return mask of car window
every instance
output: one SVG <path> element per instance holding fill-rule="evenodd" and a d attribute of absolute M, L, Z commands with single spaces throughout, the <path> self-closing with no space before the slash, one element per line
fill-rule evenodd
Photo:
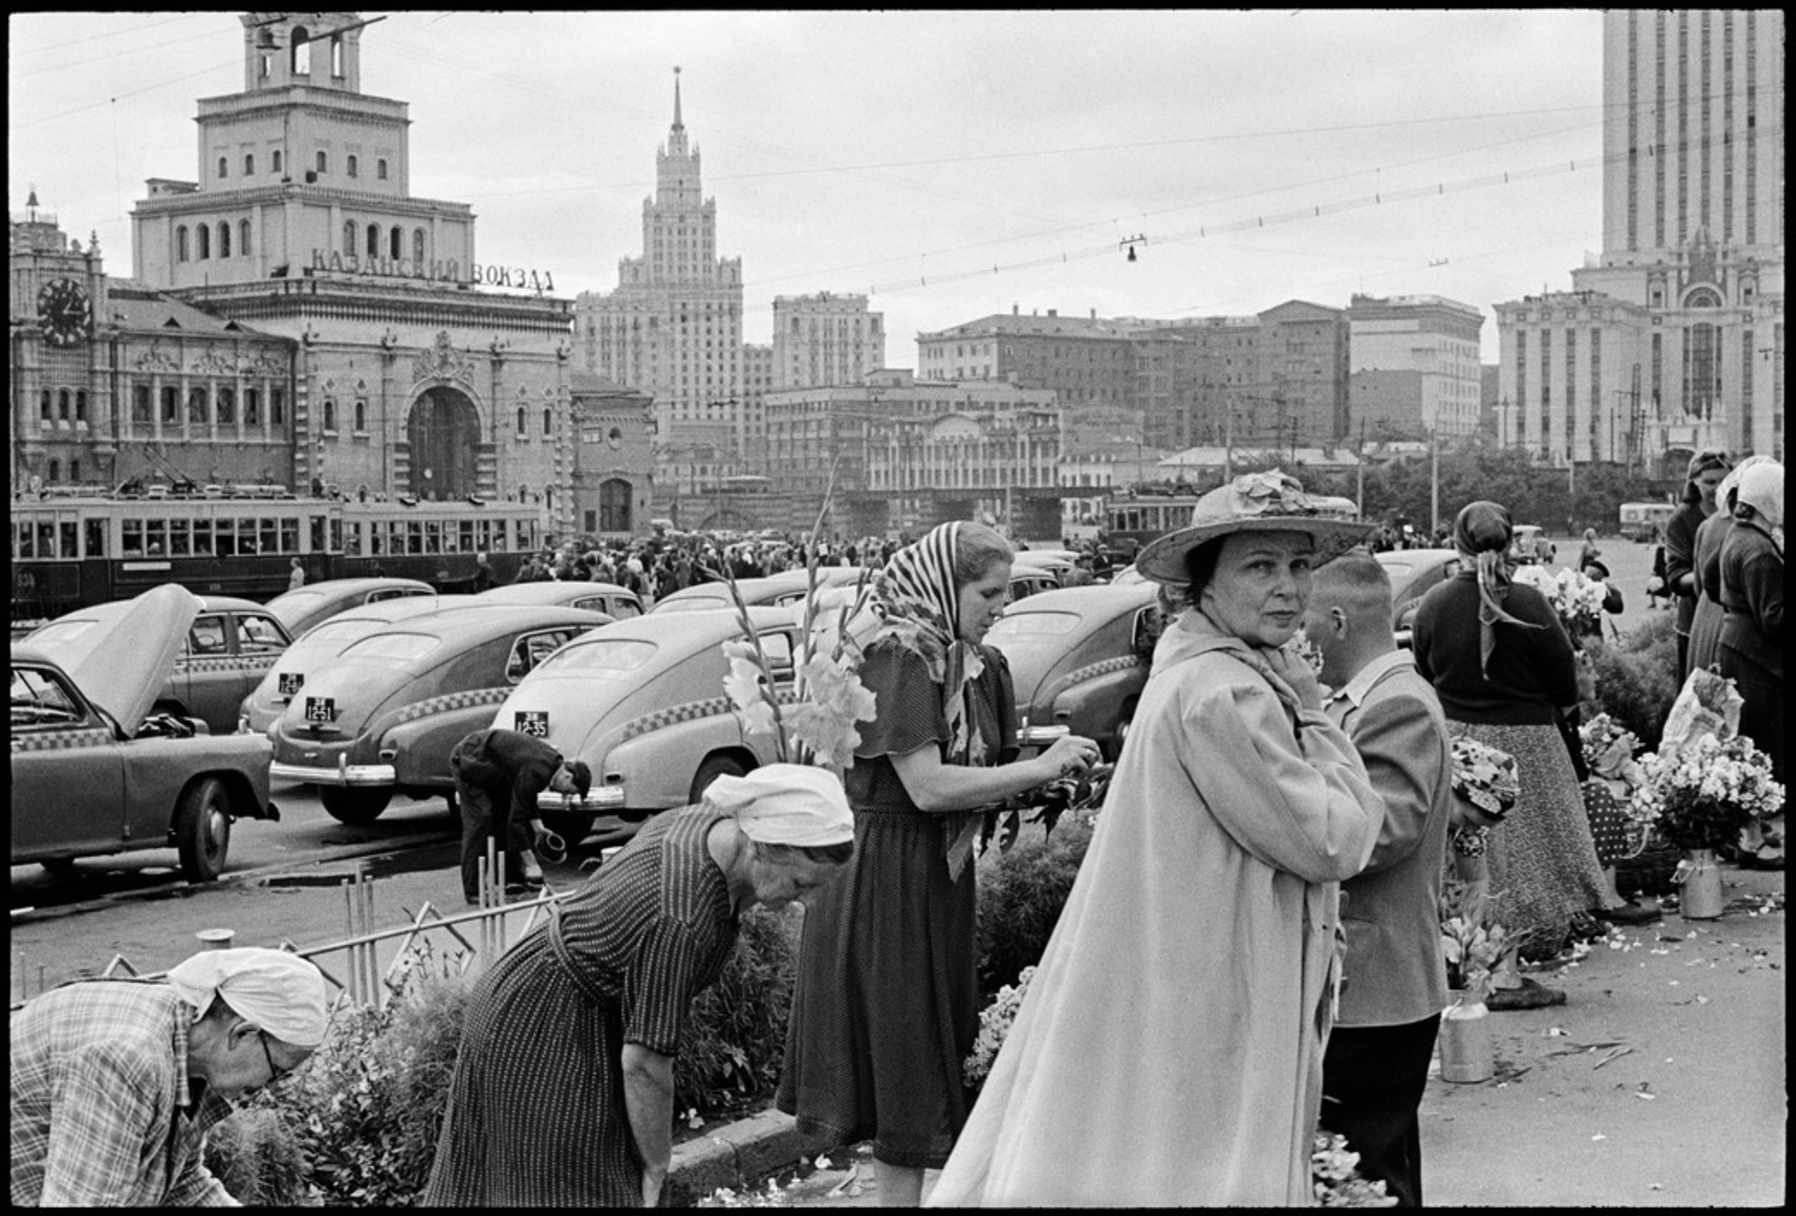
<path fill-rule="evenodd" d="M 609 612 L 609 603 L 606 597 L 600 596 L 594 596 L 578 599 L 572 606 L 582 610 Z"/>
<path fill-rule="evenodd" d="M 416 658 L 429 653 L 442 645 L 443 639 L 434 635 L 408 632 L 397 632 L 372 635 L 348 646 L 341 653 L 341 657 L 363 660 L 377 660 L 396 663 Z"/>
<path fill-rule="evenodd" d="M 1079 614 L 1070 612 L 1025 610 L 1017 613 L 1005 612 L 989 630 L 984 640 L 987 644 L 1000 644 L 1004 641 L 1030 640 L 1063 635 L 1072 632 L 1082 619 Z"/>
<path fill-rule="evenodd" d="M 85 716 L 76 699 L 66 686 L 51 673 L 46 670 L 14 667 L 12 671 L 10 699 L 11 709 L 10 722 L 13 727 L 53 725 L 84 721 Z"/>
<path fill-rule="evenodd" d="M 238 617 L 238 631 L 239 653 L 277 653 L 285 649 L 288 643 L 277 623 L 271 617 L 247 614 Z"/>
<path fill-rule="evenodd" d="M 762 651 L 765 655 L 771 672 L 776 681 L 790 679 L 793 674 L 793 647 L 791 634 L 783 631 L 774 631 L 758 635 Z"/>
<path fill-rule="evenodd" d="M 560 649 L 543 661 L 541 666 L 564 676 L 578 672 L 602 675 L 616 675 L 638 670 L 647 664 L 659 649 L 655 643 L 638 639 L 608 639 Z"/>
<path fill-rule="evenodd" d="M 1144 658 L 1151 659 L 1154 650 L 1167 624 L 1167 614 L 1157 605 L 1151 605 L 1137 612 L 1134 624 L 1132 645 L 1135 653 Z"/>
<path fill-rule="evenodd" d="M 372 603 L 400 597 L 408 593 L 405 589 L 392 588 L 373 591 L 366 598 L 365 603 Z"/>
<path fill-rule="evenodd" d="M 517 683 L 533 668 L 553 654 L 575 636 L 584 631 L 573 627 L 561 627 L 556 629 L 524 635 L 517 640 L 507 664 L 506 677 L 509 682 Z"/>
<path fill-rule="evenodd" d="M 630 618 L 642 615 L 642 609 L 637 601 L 620 597 L 614 600 L 607 609 L 615 618 Z"/>
<path fill-rule="evenodd" d="M 183 653 L 196 656 L 220 655 L 228 653 L 228 644 L 225 618 L 221 615 L 202 615 L 194 621 L 183 647 Z"/>

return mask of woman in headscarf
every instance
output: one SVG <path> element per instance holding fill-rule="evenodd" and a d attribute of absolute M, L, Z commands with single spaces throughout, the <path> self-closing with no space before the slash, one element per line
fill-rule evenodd
<path fill-rule="evenodd" d="M 1738 482 L 1733 526 L 1723 540 L 1720 558 L 1720 598 L 1726 614 L 1720 630 L 1719 659 L 1722 674 L 1733 679 L 1743 700 L 1738 730 L 1771 758 L 1776 781 L 1784 782 L 1783 600 L 1784 596 L 1783 510 L 1784 466 L 1773 460 L 1747 469 Z"/>
<path fill-rule="evenodd" d="M 1189 525 L 1143 548 L 1136 569 L 1171 593 L 1181 612 L 1162 636 L 1093 836 L 1064 909 L 962 1137 L 931 1195 L 930 1206 L 1147 1206 L 1306 1205 L 1313 1202 L 1310 1164 L 1337 979 L 1338 883 L 1367 865 L 1386 809 L 1348 736 L 1323 712 L 1316 675 L 1289 647 L 1309 598 L 1312 568 L 1367 537 L 1371 525 L 1321 518 L 1294 479 L 1274 471 L 1240 477 L 1200 498 Z"/>
<path fill-rule="evenodd" d="M 1511 755 L 1517 761 L 1521 792 L 1514 810 L 1488 835 L 1487 852 L 1493 918 L 1514 933 L 1528 933 L 1524 956 L 1551 957 L 1565 945 L 1575 918 L 1589 932 L 1588 915 L 1621 902 L 1609 892 L 1595 849 L 1578 777 L 1556 715 L 1579 703 L 1574 645 L 1554 610 L 1536 589 L 1513 581 L 1508 552 L 1514 530 L 1506 507 L 1478 500 L 1463 508 L 1455 521 L 1454 543 L 1460 554 L 1460 572 L 1428 591 L 1417 610 L 1412 639 L 1417 669 L 1435 685 L 1454 737 L 1467 736 Z M 1501 989 L 1493 998 L 1494 1009 L 1562 1002 L 1564 996 L 1528 980 L 1521 989 Z"/>
<path fill-rule="evenodd" d="M 717 979 L 737 938 L 739 916 L 753 904 L 774 909 L 809 896 L 853 853 L 852 819 L 838 777 L 820 768 L 779 763 L 713 782 L 698 805 L 657 815 L 629 843 L 484 974 L 471 994 L 425 1205 L 502 1207 L 657 1206 L 672 1151 L 673 1073 L 692 999 Z"/>
<path fill-rule="evenodd" d="M 1689 639 L 1699 588 L 1695 560 L 1695 538 L 1698 527 L 1716 510 L 1716 491 L 1732 465 L 1724 452 L 1710 449 L 1699 452 L 1691 458 L 1682 495 L 1682 504 L 1667 523 L 1665 537 L 1667 589 L 1676 604 L 1675 628 L 1678 652 L 1678 679 L 1680 684 L 1689 674 Z"/>
<path fill-rule="evenodd" d="M 876 584 L 875 607 L 883 621 L 865 651 L 859 677 L 876 698 L 876 719 L 860 725 L 861 740 L 844 781 L 855 813 L 855 861 L 807 907 L 778 1109 L 797 1116 L 800 1130 L 847 1145 L 871 1139 L 881 1206 L 916 1206 L 924 1171 L 944 1163 L 967 1115 L 961 1063 L 974 1045 L 979 1018 L 974 873 L 970 860 L 983 809 L 1093 763 L 1099 752 L 1093 740 L 1068 735 L 1031 759 L 1015 760 L 1017 723 L 1008 666 L 1000 652 L 979 643 L 1006 602 L 1013 554 L 1004 538 L 982 524 L 946 523 L 893 555 Z"/>
<path fill-rule="evenodd" d="M 1720 600 L 1720 557 L 1723 540 L 1732 527 L 1736 493 L 1740 478 L 1748 469 L 1771 460 L 1770 456 L 1754 455 L 1745 458 L 1726 474 L 1716 490 L 1717 510 L 1700 524 L 1695 535 L 1693 549 L 1698 595 L 1692 618 L 1688 656 L 1689 670 L 1709 668 L 1717 662 L 1721 625 L 1725 613 Z"/>

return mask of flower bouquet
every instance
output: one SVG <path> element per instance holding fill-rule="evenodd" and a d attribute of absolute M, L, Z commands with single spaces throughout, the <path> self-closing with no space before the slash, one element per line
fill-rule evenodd
<path fill-rule="evenodd" d="M 1513 756 L 1464 735 L 1452 741 L 1452 788 L 1455 802 L 1449 839 L 1457 873 L 1468 881 L 1479 882 L 1485 878 L 1483 858 L 1488 829 L 1501 821 L 1519 797 L 1519 773 Z"/>
<path fill-rule="evenodd" d="M 972 1051 L 963 1061 L 963 1079 L 967 1086 L 977 1088 L 988 1075 L 1020 1008 L 1037 967 L 1029 966 L 1020 971 L 1016 984 L 1002 986 L 991 1002 L 980 1014 L 980 1026 Z"/>
<path fill-rule="evenodd" d="M 1574 636 L 1600 629 L 1607 588 L 1603 583 L 1590 579 L 1577 570 L 1566 568 L 1552 575 L 1539 565 L 1523 565 L 1514 570 L 1513 580 L 1538 590 L 1554 610 L 1569 633 Z"/>
<path fill-rule="evenodd" d="M 1720 916 L 1724 908 L 1715 850 L 1735 846 L 1744 830 L 1783 810 L 1786 788 L 1773 779 L 1770 760 L 1742 735 L 1724 739 L 1709 733 L 1671 754 L 1661 751 L 1642 760 L 1643 779 L 1629 803 L 1628 812 L 1642 827 L 1686 853 L 1672 880 L 1683 888 L 1679 911 L 1687 919 L 1712 919 Z"/>
<path fill-rule="evenodd" d="M 1319 1128 L 1313 1139 L 1311 1170 L 1314 1193 L 1319 1206 L 1368 1207 L 1388 1207 L 1397 1205 L 1397 1198 L 1387 1194 L 1384 1180 L 1368 1180 L 1358 1172 L 1359 1154 L 1348 1149 L 1345 1136 Z"/>

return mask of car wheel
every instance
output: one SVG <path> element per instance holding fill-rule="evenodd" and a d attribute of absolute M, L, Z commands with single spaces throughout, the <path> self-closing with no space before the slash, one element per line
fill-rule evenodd
<path fill-rule="evenodd" d="M 715 779 L 722 776 L 743 776 L 749 769 L 736 757 L 725 754 L 718 754 L 709 757 L 701 764 L 694 777 L 689 792 L 689 802 L 695 804 L 699 802 L 704 792 Z"/>
<path fill-rule="evenodd" d="M 229 843 L 231 824 L 229 800 L 223 782 L 214 776 L 201 780 L 188 789 L 181 799 L 176 816 L 176 837 L 184 878 L 193 883 L 210 882 L 216 879 L 224 869 Z"/>
<path fill-rule="evenodd" d="M 331 786 L 320 786 L 319 791 L 323 807 L 332 817 L 345 824 L 362 825 L 374 822 L 386 808 L 392 796 L 392 789 L 385 787 L 366 788 Z"/>

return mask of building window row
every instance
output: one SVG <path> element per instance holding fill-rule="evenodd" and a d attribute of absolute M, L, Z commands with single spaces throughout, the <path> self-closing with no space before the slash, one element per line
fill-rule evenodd
<path fill-rule="evenodd" d="M 377 223 L 368 223 L 365 228 L 365 243 L 359 245 L 369 259 L 389 258 L 396 261 L 407 257 L 404 229 L 394 224 L 385 234 L 384 247 L 382 227 Z M 415 264 L 427 261 L 428 245 L 425 229 L 419 227 L 412 230 L 409 256 Z M 342 232 L 342 252 L 354 256 L 358 250 L 358 222 L 352 219 L 344 220 Z"/>
<path fill-rule="evenodd" d="M 233 227 L 231 221 L 222 220 L 215 223 L 198 222 L 190 229 L 185 223 L 175 228 L 175 259 L 179 264 L 195 260 L 224 259 L 234 256 L 251 257 L 251 222 L 247 218 L 237 221 L 235 255 L 233 251 Z"/>

